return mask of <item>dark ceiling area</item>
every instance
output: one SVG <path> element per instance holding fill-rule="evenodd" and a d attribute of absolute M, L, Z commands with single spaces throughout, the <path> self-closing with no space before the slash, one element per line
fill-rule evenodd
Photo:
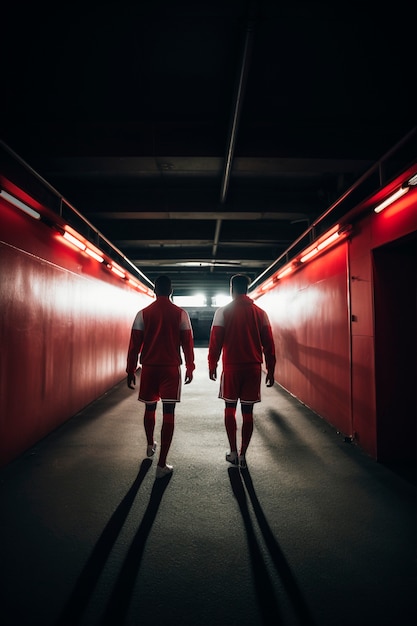
<path fill-rule="evenodd" d="M 160 273 L 171 275 L 175 295 L 228 290 L 229 276 L 242 271 L 254 282 L 356 181 L 416 125 L 416 24 L 414 3 L 397 2 L 386 9 L 381 4 L 362 2 L 338 3 L 293 0 L 283 3 L 271 0 L 202 2 L 104 2 L 100 4 L 56 4 L 43 11 L 38 4 L 13 4 L 2 11 L 2 49 L 1 140 L 52 186 L 153 282 Z"/>

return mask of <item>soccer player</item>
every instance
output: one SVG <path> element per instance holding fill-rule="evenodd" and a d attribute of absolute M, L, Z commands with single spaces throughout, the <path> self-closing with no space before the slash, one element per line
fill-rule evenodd
<path fill-rule="evenodd" d="M 181 366 L 182 362 L 181 347 L 185 361 L 185 384 L 189 384 L 193 379 L 194 363 L 194 342 L 189 314 L 171 301 L 172 287 L 170 278 L 163 275 L 156 278 L 154 290 L 156 295 L 155 301 L 137 313 L 133 323 L 127 357 L 127 386 L 133 389 L 136 382 L 136 373 L 139 354 L 141 367 L 138 400 L 145 403 L 144 426 L 147 442 L 147 457 L 153 457 L 158 443 L 154 439 L 155 421 L 157 402 L 162 399 L 163 417 L 159 458 L 156 470 L 156 478 L 162 478 L 172 473 L 174 467 L 166 463 L 168 452 L 173 438 L 175 405 L 181 398 Z"/>
<path fill-rule="evenodd" d="M 216 310 L 210 333 L 208 357 L 209 376 L 211 380 L 217 380 L 217 365 L 222 352 L 222 371 L 218 397 L 225 401 L 224 421 L 226 432 L 230 446 L 230 452 L 226 454 L 226 461 L 246 469 L 246 454 L 253 432 L 253 407 L 255 403 L 260 402 L 261 368 L 264 358 L 266 367 L 266 386 L 271 387 L 274 383 L 274 373 L 276 361 L 274 342 L 270 323 L 266 312 L 256 305 L 247 295 L 249 280 L 247 276 L 237 274 L 231 277 L 230 286 L 232 302 Z M 239 451 L 237 445 L 237 434 L 236 411 L 238 399 L 241 404 L 242 420 L 241 443 Z"/>

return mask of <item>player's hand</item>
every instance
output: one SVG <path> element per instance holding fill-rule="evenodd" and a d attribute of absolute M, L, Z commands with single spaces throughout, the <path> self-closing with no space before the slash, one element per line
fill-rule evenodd
<path fill-rule="evenodd" d="M 187 384 L 191 383 L 193 379 L 193 375 L 192 371 L 188 370 L 186 370 L 185 379 L 185 384 Z"/>
<path fill-rule="evenodd" d="M 127 384 L 128 388 L 133 389 L 134 389 L 134 385 L 136 384 L 136 378 L 135 374 L 128 374 L 127 379 Z"/>
<path fill-rule="evenodd" d="M 274 377 L 273 373 L 269 373 L 269 371 L 266 375 L 266 386 L 268 387 L 272 387 L 274 384 Z"/>
<path fill-rule="evenodd" d="M 217 378 L 217 368 L 212 368 L 214 369 L 209 370 L 209 377 L 210 379 L 215 381 Z"/>

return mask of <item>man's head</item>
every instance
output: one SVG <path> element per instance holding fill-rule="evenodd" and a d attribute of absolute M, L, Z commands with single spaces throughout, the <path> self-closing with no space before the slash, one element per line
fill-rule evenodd
<path fill-rule="evenodd" d="M 172 286 L 171 281 L 169 277 L 164 275 L 160 275 L 155 281 L 154 291 L 157 296 L 165 296 L 169 297 L 172 293 Z"/>
<path fill-rule="evenodd" d="M 242 274 L 237 274 L 232 276 L 230 282 L 230 292 L 232 296 L 247 294 L 249 283 L 250 282 L 248 277 Z"/>

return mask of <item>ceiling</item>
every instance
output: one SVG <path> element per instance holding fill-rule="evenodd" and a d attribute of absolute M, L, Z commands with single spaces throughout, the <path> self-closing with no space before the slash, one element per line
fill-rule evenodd
<path fill-rule="evenodd" d="M 231 274 L 244 272 L 255 282 L 312 223 L 417 123 L 415 23 L 401 0 L 386 14 L 380 5 L 364 2 L 334 3 L 293 0 L 283 3 L 272 0 L 253 1 L 160 2 L 119 2 L 48 7 L 44 13 L 36 2 L 23 9 L 17 2 L 3 10 L 2 55 L 3 59 L 0 138 L 122 252 L 152 283 L 159 273 L 170 274 L 177 296 L 204 290 L 208 295 L 227 290 Z"/>

